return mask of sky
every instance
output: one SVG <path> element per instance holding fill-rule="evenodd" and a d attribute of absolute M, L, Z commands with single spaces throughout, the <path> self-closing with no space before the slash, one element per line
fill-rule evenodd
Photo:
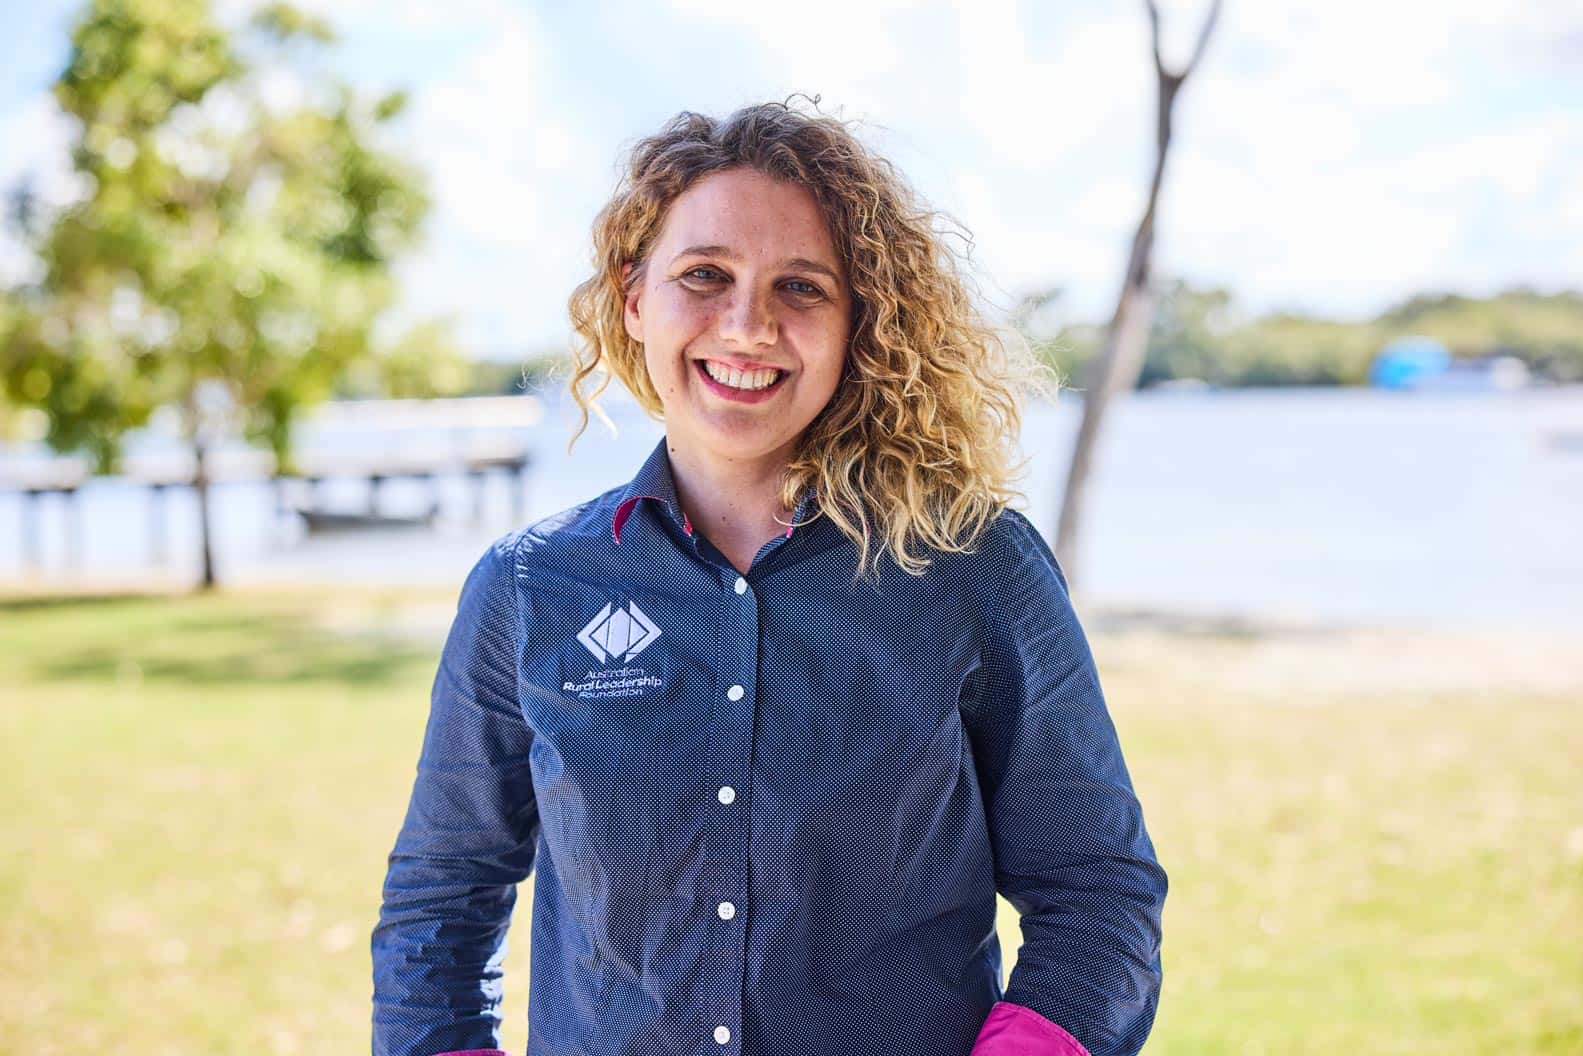
<path fill-rule="evenodd" d="M 1154 158 L 1155 83 L 1142 1 L 901 3 L 890 0 L 808 0 L 789 6 L 714 0 L 559 4 L 498 0 L 298 0 L 338 28 L 333 68 L 371 94 L 406 87 L 414 102 L 389 142 L 425 168 L 435 200 L 423 247 L 400 265 L 404 319 L 448 314 L 474 353 L 496 359 L 567 347 L 566 297 L 589 270 L 589 224 L 615 186 L 625 150 L 683 109 L 721 116 L 744 104 L 810 94 L 894 164 L 932 206 L 971 235 L 967 262 L 989 313 L 999 316 L 1030 291 L 1061 286 L 1060 320 L 1096 322 L 1109 318 Z M 1520 282 L 1547 292 L 1583 286 L 1583 0 L 1328 0 L 1230 0 L 1201 63 L 1180 94 L 1156 237 L 1155 274 L 1229 288 L 1242 313 L 1290 310 L 1361 319 L 1416 293 L 1488 294 Z M 30 173 L 48 198 L 70 198 L 69 124 L 47 92 L 63 64 L 77 2 L 0 3 L 0 188 Z M 1190 51 L 1208 2 L 1160 0 L 1167 63 L 1182 64 Z M 0 236 L 0 282 L 24 277 L 33 263 L 9 233 Z M 217 0 L 222 18 L 232 22 L 254 7 L 249 0 Z"/>

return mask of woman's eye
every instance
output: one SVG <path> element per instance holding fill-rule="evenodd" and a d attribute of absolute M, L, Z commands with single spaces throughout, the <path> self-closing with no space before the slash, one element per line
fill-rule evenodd
<path fill-rule="evenodd" d="M 698 266 L 683 272 L 682 277 L 696 282 L 713 283 L 724 281 L 727 277 L 717 269 L 707 266 Z M 824 296 L 823 291 L 818 285 L 804 280 L 789 280 L 784 286 L 800 297 L 811 298 Z"/>

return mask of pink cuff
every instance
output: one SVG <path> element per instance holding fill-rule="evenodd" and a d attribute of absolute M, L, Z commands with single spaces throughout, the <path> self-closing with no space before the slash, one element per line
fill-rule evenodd
<path fill-rule="evenodd" d="M 1087 1049 L 1061 1027 L 1031 1008 L 1001 999 L 995 1003 L 982 1027 L 969 1056 L 1090 1056 Z"/>

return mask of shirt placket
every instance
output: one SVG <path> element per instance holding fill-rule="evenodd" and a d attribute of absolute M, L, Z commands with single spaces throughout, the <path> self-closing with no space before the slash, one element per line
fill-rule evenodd
<path fill-rule="evenodd" d="M 755 595 L 742 576 L 734 576 L 733 586 L 721 586 L 721 603 L 724 607 L 719 661 L 710 690 L 718 695 L 711 710 L 716 726 L 712 733 L 714 772 L 717 778 L 715 822 L 707 828 L 703 847 L 712 886 L 697 910 L 712 914 L 716 940 L 710 943 L 721 971 L 728 974 L 715 993 L 723 996 L 712 1029 L 716 1052 L 740 1051 L 741 998 L 746 959 L 745 912 L 749 836 L 748 795 L 754 703 L 757 683 L 757 607 Z"/>
<path fill-rule="evenodd" d="M 751 769 L 760 656 L 759 639 L 761 625 L 758 593 L 747 577 L 709 557 L 717 566 L 722 612 L 719 661 L 711 690 L 718 695 L 711 710 L 714 719 L 712 764 L 718 779 L 716 790 L 717 820 L 707 831 L 703 845 L 713 886 L 708 897 L 713 903 L 699 911 L 713 913 L 717 941 L 710 943 L 722 972 L 729 973 L 718 993 L 726 994 L 712 1029 L 716 1052 L 740 1051 L 742 995 L 746 976 L 746 904 L 749 869 Z M 751 574 L 788 537 L 776 537 L 759 550 L 750 568 Z"/>

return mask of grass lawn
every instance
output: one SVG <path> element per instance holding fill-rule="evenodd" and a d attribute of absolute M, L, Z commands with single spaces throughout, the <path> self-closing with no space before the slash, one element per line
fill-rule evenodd
<path fill-rule="evenodd" d="M 1085 616 L 1125 751 L 1170 887 L 1165 922 L 1166 984 L 1148 1054 L 1583 1053 L 1583 643 L 1406 634 L 1278 634 L 1236 627 L 1187 627 Z M 0 600 L 0 1053 L 270 1054 L 367 1052 L 370 985 L 368 944 L 385 864 L 410 789 L 434 668 L 456 593 L 247 591 L 197 597 Z M 506 1049 L 525 1048 L 529 887 L 522 889 L 508 964 Z M 1002 901 L 1001 932 L 1009 970 L 1019 937 L 1015 913 Z"/>

